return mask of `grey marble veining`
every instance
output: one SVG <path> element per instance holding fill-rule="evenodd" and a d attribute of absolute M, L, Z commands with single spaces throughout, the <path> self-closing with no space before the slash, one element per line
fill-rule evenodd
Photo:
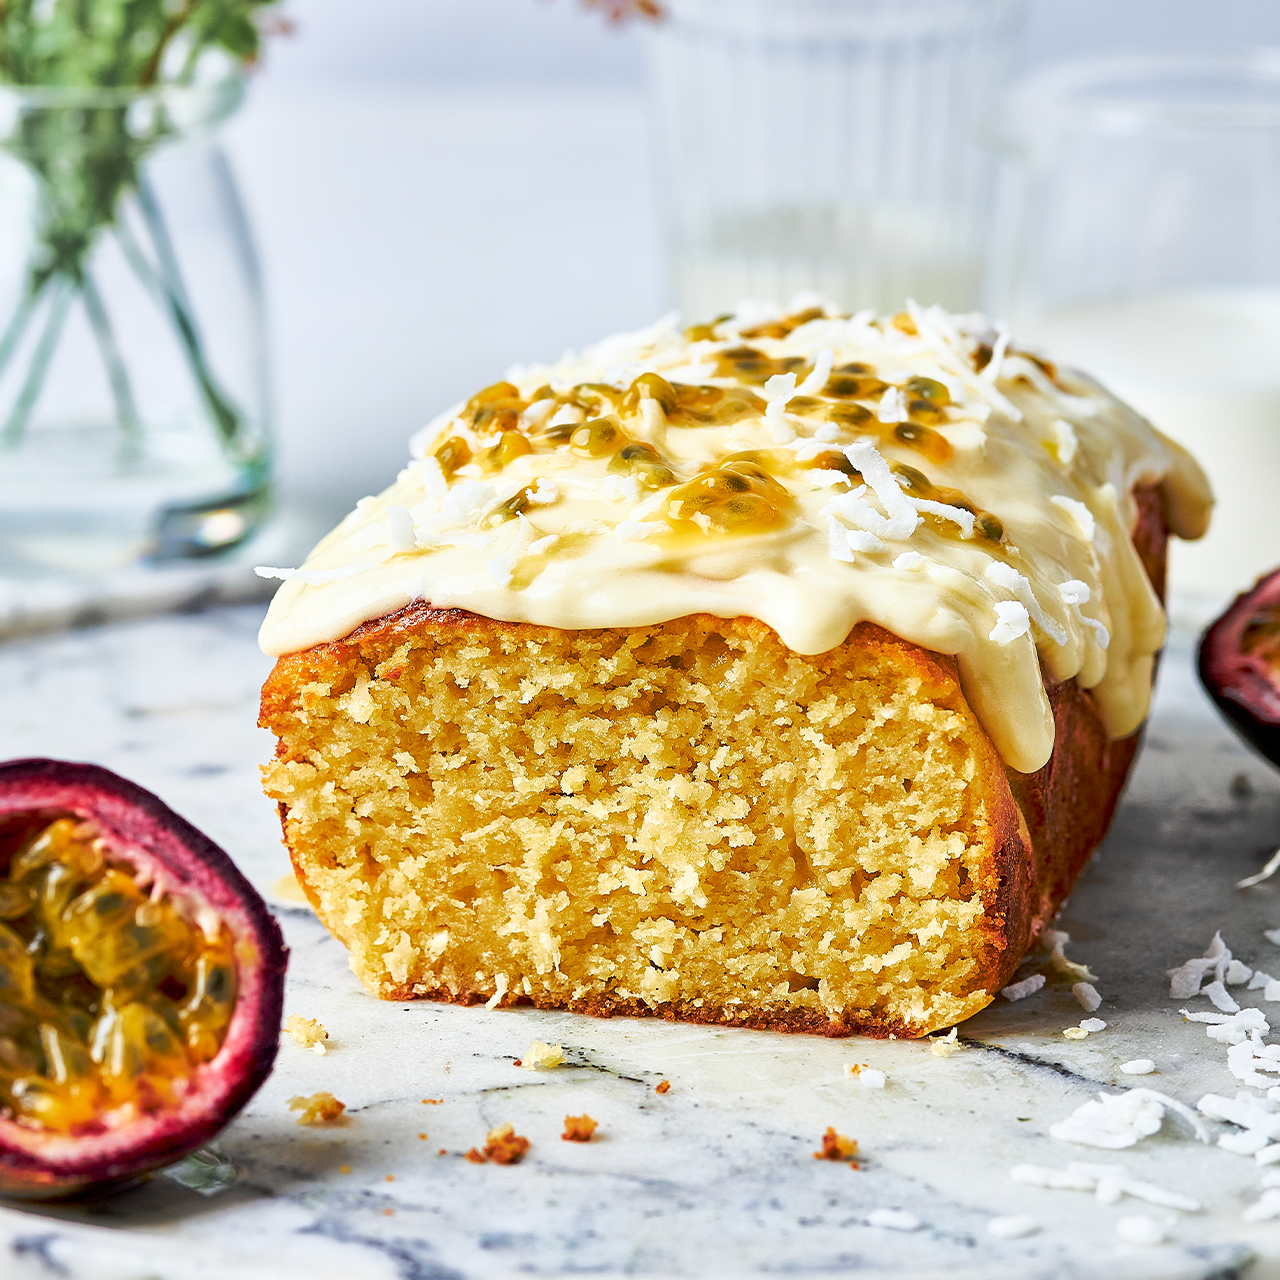
<path fill-rule="evenodd" d="M 1202 951 L 1217 927 L 1243 960 L 1280 972 L 1280 952 L 1260 932 L 1280 925 L 1280 885 L 1234 890 L 1280 840 L 1280 777 L 1233 740 L 1194 685 L 1185 639 L 1167 654 L 1147 748 L 1113 831 L 1076 891 L 1062 924 L 1076 939 L 1069 951 L 1097 972 L 1108 1029 L 1076 1042 L 1061 1035 L 1084 1015 L 1063 983 L 1013 1005 L 1001 1000 L 962 1027 L 965 1050 L 943 1059 L 922 1043 L 823 1039 L 541 1012 L 375 1002 L 348 972 L 345 954 L 307 910 L 274 895 L 287 866 L 272 806 L 259 794 L 256 769 L 273 745 L 254 725 L 257 690 L 270 665 L 253 644 L 261 609 L 253 606 L 61 633 L 0 646 L 0 756 L 50 755 L 101 762 L 152 788 L 231 851 L 279 912 L 292 952 L 287 1011 L 321 1019 L 333 1038 L 323 1058 L 285 1039 L 273 1078 L 216 1144 L 240 1172 L 232 1186 L 205 1196 L 164 1177 L 107 1201 L 74 1207 L 0 1210 L 0 1277 L 111 1280 L 318 1277 L 423 1280 L 525 1275 L 735 1276 L 856 1271 L 903 1280 L 929 1276 L 1184 1278 L 1280 1276 L 1280 1224 L 1248 1225 L 1240 1215 L 1256 1198 L 1260 1172 L 1254 1160 L 1196 1143 L 1178 1119 L 1128 1151 L 1104 1152 L 1051 1139 L 1047 1129 L 1099 1090 L 1147 1084 L 1191 1104 L 1207 1091 L 1235 1095 L 1223 1048 L 1178 1016 L 1164 970 Z M 1008 1170 L 1023 1161 L 1059 1168 L 1075 1160 L 1122 1164 L 1137 1176 L 1203 1200 L 1204 1212 L 1177 1214 L 1168 1245 L 1124 1246 L 1113 1227 L 1126 1214 L 1164 1212 L 1133 1200 L 1102 1206 L 1089 1194 L 1015 1185 Z M 470 1165 L 463 1154 L 504 1121 L 533 1142 L 518 1166 Z M 350 1123 L 330 1130 L 299 1128 L 287 1100 L 323 1088 L 347 1102 Z M 828 1124 L 860 1140 L 862 1169 L 811 1158 Z M 514 1067 L 533 1039 L 565 1046 L 567 1066 L 545 1073 Z M 1021 1240 L 992 1239 L 985 1227 L 994 1214 L 1030 1215 L 1043 1229 Z M 586 1112 L 601 1123 L 596 1141 L 580 1145 L 559 1140 L 564 1115 Z M 874 1209 L 906 1209 L 922 1224 L 910 1233 L 868 1224 Z M 885 1090 L 861 1089 L 843 1068 L 864 1061 L 888 1074 Z M 1118 1064 L 1145 1055 L 1159 1064 L 1156 1076 L 1125 1077 Z"/>

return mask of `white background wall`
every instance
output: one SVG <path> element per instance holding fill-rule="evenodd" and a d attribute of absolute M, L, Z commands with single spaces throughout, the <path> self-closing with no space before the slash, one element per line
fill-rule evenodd
<path fill-rule="evenodd" d="M 327 522 L 395 476 L 410 432 L 446 404 L 493 380 L 514 360 L 550 358 L 608 332 L 645 323 L 665 308 L 663 269 L 649 171 L 642 31 L 615 28 L 570 0 L 291 0 L 295 34 L 273 41 L 246 106 L 227 136 L 259 239 L 270 309 L 282 489 Z M 1278 0 L 1031 0 L 1020 56 L 1023 70 L 1056 59 L 1105 50 L 1192 50 L 1280 42 Z"/>

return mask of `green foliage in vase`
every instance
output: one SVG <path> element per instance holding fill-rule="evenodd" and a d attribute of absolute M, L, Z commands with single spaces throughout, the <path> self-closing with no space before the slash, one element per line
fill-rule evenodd
<path fill-rule="evenodd" d="M 0 0 L 0 79 L 13 84 L 92 87 L 143 87 L 189 79 L 202 53 L 217 47 L 240 61 L 251 62 L 258 56 L 261 34 L 255 18 L 259 12 L 273 6 L 277 0 Z"/>
<path fill-rule="evenodd" d="M 138 112 L 138 94 L 191 84 L 204 55 L 218 53 L 244 63 L 255 61 L 262 41 L 258 19 L 276 0 L 0 0 L 0 84 L 58 91 L 52 96 L 27 98 L 0 141 L 0 147 L 23 162 L 36 179 L 38 198 L 36 238 L 22 298 L 0 333 L 0 378 L 25 344 L 27 365 L 15 396 L 0 408 L 0 443 L 20 440 L 72 304 L 81 304 L 101 354 L 125 438 L 135 437 L 141 427 L 128 373 L 115 340 L 109 311 L 89 267 L 93 250 L 103 235 L 114 235 L 127 260 L 173 324 L 206 410 L 229 452 L 236 452 L 242 435 L 241 416 L 210 370 L 160 207 L 145 177 L 145 163 L 156 147 L 176 131 L 163 95 Z M 121 211 L 127 196 L 137 205 L 136 231 Z M 34 326 L 40 330 L 34 343 L 27 339 Z"/>

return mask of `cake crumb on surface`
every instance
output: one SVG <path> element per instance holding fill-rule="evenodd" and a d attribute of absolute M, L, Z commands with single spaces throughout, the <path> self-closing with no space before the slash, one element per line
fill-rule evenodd
<path fill-rule="evenodd" d="M 598 1126 L 598 1122 L 588 1115 L 584 1114 L 579 1116 L 567 1115 L 564 1119 L 564 1130 L 561 1140 L 582 1143 L 590 1142 Z"/>
<path fill-rule="evenodd" d="M 929 1038 L 930 1051 L 932 1055 L 946 1058 L 963 1050 L 966 1046 L 958 1040 L 958 1028 L 953 1026 L 947 1036 L 934 1036 Z"/>
<path fill-rule="evenodd" d="M 1074 1026 L 1063 1029 L 1062 1034 L 1065 1038 L 1073 1040 L 1081 1040 L 1087 1038 L 1090 1034 L 1088 1030 L 1080 1026 Z"/>
<path fill-rule="evenodd" d="M 531 1044 L 523 1060 L 517 1060 L 516 1064 L 530 1070 L 552 1070 L 564 1065 L 564 1052 L 562 1046 L 546 1044 L 535 1039 Z"/>
<path fill-rule="evenodd" d="M 664 1094 L 670 1091 L 671 1086 L 669 1080 L 664 1079 L 655 1086 L 655 1092 L 659 1094 Z"/>
<path fill-rule="evenodd" d="M 821 1140 L 821 1150 L 812 1153 L 815 1159 L 847 1162 L 857 1169 L 858 1142 L 837 1132 L 833 1127 L 828 1127 Z"/>
<path fill-rule="evenodd" d="M 425 1098 L 421 1100 L 423 1105 L 437 1105 L 442 1104 L 444 1100 L 441 1098 Z"/>
<path fill-rule="evenodd" d="M 520 1163 L 530 1146 L 530 1141 L 525 1137 L 515 1133 L 513 1125 L 509 1123 L 490 1129 L 483 1149 L 479 1150 L 473 1147 L 466 1154 L 466 1160 L 479 1164 L 489 1162 L 506 1165 Z"/>
<path fill-rule="evenodd" d="M 334 1123 L 342 1119 L 345 1111 L 345 1104 L 338 1100 L 332 1093 L 321 1091 L 309 1096 L 295 1096 L 288 1101 L 289 1109 L 302 1112 L 297 1121 L 298 1125 L 315 1126 Z"/>
<path fill-rule="evenodd" d="M 288 1016 L 282 1030 L 298 1044 L 319 1054 L 325 1054 L 328 1050 L 323 1042 L 328 1039 L 328 1030 L 317 1020 L 307 1018 L 295 1013 Z"/>

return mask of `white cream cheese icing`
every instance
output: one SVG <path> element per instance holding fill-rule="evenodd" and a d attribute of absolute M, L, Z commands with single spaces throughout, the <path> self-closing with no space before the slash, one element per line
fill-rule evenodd
<path fill-rule="evenodd" d="M 550 367 L 527 367 L 435 420 L 410 442 L 413 459 L 388 490 L 362 501 L 297 570 L 261 570 L 287 579 L 275 597 L 259 637 L 265 653 L 280 655 L 343 637 L 360 624 L 421 600 L 500 620 L 578 629 L 650 625 L 694 613 L 758 617 L 798 654 L 819 654 L 841 643 L 855 624 L 868 620 L 923 648 L 956 656 L 966 696 L 1007 764 L 1026 773 L 1041 767 L 1053 752 L 1054 724 L 1041 675 L 1091 688 L 1113 738 L 1135 731 L 1149 707 L 1153 658 L 1164 641 L 1164 613 L 1133 547 L 1134 487 L 1161 484 L 1172 531 L 1190 539 L 1204 533 L 1212 501 L 1204 475 L 1188 454 L 1086 376 L 1018 350 L 982 318 L 911 306 L 891 321 L 815 308 L 789 316 L 738 315 L 682 334 L 672 320 L 610 339 Z"/>

